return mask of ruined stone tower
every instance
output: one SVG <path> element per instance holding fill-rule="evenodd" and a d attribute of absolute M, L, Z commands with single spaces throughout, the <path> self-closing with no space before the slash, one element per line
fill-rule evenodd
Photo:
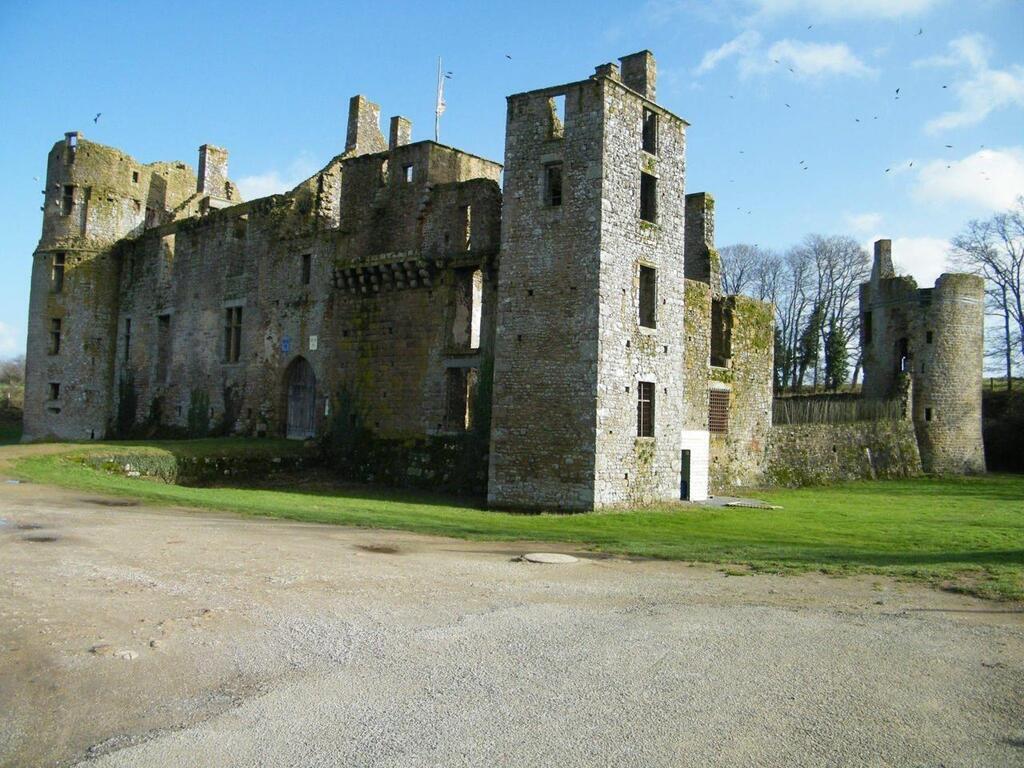
<path fill-rule="evenodd" d="M 909 374 L 912 385 L 912 415 L 924 470 L 937 473 L 984 472 L 985 466 L 981 426 L 983 351 L 983 323 L 984 283 L 981 277 L 964 274 L 942 274 L 933 288 L 918 289 L 912 277 L 895 275 L 889 239 L 876 241 L 871 281 L 860 286 L 865 397 L 885 398 L 892 394 L 902 373 Z"/>
<path fill-rule="evenodd" d="M 111 416 L 115 394 L 111 386 L 117 335 L 117 316 L 120 264 L 110 247 L 121 238 L 137 235 L 183 201 L 195 189 L 196 179 L 186 165 L 166 163 L 140 164 L 115 149 L 86 141 L 79 132 L 70 132 L 52 148 L 48 155 L 42 236 L 34 254 L 29 318 L 26 386 L 33 396 L 25 399 L 25 439 L 47 436 L 78 440 L 103 437 Z"/>
<path fill-rule="evenodd" d="M 683 354 L 684 155 L 686 122 L 655 103 L 656 70 L 653 55 L 644 51 L 601 66 L 585 80 L 508 97 L 501 256 L 494 370 L 489 501 L 497 505 L 585 509 L 621 503 L 679 498 Z"/>

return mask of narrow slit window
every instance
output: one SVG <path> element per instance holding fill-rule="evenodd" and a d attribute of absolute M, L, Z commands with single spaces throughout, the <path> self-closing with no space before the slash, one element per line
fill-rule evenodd
<path fill-rule="evenodd" d="M 930 330 L 926 332 L 926 343 L 928 344 L 932 344 L 934 339 L 933 333 L 934 332 Z"/>
<path fill-rule="evenodd" d="M 550 98 L 549 102 L 551 113 L 551 138 L 561 138 L 564 136 L 566 96 L 561 94 Z"/>
<path fill-rule="evenodd" d="M 863 342 L 866 346 L 872 342 L 873 328 L 873 318 L 871 310 L 864 313 L 862 323 L 862 332 Z"/>
<path fill-rule="evenodd" d="M 66 255 L 62 252 L 58 252 L 53 255 L 52 266 L 52 289 L 54 293 L 63 293 L 66 259 Z"/>
<path fill-rule="evenodd" d="M 932 408 L 926 408 L 925 411 L 925 420 L 928 422 L 932 421 L 933 413 Z"/>
<path fill-rule="evenodd" d="M 656 328 L 657 286 L 657 273 L 655 268 L 641 265 L 639 271 L 639 325 L 646 328 Z"/>
<path fill-rule="evenodd" d="M 237 363 L 240 359 L 240 352 L 242 317 L 242 307 L 228 307 L 225 312 L 225 362 L 230 363 Z"/>
<path fill-rule="evenodd" d="M 454 367 L 447 369 L 446 374 L 447 397 L 446 406 L 446 424 L 448 429 L 458 431 L 467 431 L 473 428 L 473 410 L 478 372 L 476 368 L 468 368 Z"/>
<path fill-rule="evenodd" d="M 558 162 L 545 165 L 545 203 L 549 206 L 561 206 L 562 202 L 562 163 Z"/>
<path fill-rule="evenodd" d="M 724 434 L 728 432 L 729 414 L 729 392 L 726 390 L 710 390 L 709 395 L 709 406 L 708 410 L 709 416 L 709 431 L 713 433 Z"/>
<path fill-rule="evenodd" d="M 301 258 L 301 281 L 302 285 L 309 285 L 311 281 L 311 254 L 303 254 Z"/>
<path fill-rule="evenodd" d="M 461 241 L 463 250 L 468 251 L 472 250 L 472 239 L 471 235 L 472 229 L 472 207 L 468 205 L 460 207 L 460 215 Z"/>
<path fill-rule="evenodd" d="M 640 207 L 640 216 L 642 220 L 651 223 L 656 223 L 657 219 L 657 178 L 652 175 L 641 172 Z"/>
<path fill-rule="evenodd" d="M 643 111 L 642 142 L 642 149 L 647 152 L 653 155 L 657 155 L 658 113 L 646 108 Z"/>
<path fill-rule="evenodd" d="M 124 362 L 128 363 L 130 359 L 131 339 L 132 326 L 131 319 L 126 318 L 124 326 Z"/>
<path fill-rule="evenodd" d="M 60 353 L 61 346 L 62 326 L 62 320 L 59 318 L 52 318 L 50 325 L 50 343 L 49 354 L 56 355 Z"/>
<path fill-rule="evenodd" d="M 404 182 L 409 183 L 413 182 L 414 178 L 414 164 L 407 164 L 402 167 Z"/>
<path fill-rule="evenodd" d="M 638 382 L 637 431 L 637 437 L 654 437 L 654 429 L 655 387 L 654 382 Z"/>
<path fill-rule="evenodd" d="M 50 382 L 49 385 L 49 400 L 55 401 L 60 399 L 60 383 L 56 382 Z"/>
<path fill-rule="evenodd" d="M 172 340 L 171 335 L 171 317 L 168 313 L 157 317 L 157 358 L 156 375 L 158 384 L 165 384 L 169 379 Z"/>

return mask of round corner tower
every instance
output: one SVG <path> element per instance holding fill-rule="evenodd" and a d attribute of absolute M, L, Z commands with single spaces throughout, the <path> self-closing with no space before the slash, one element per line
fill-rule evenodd
<path fill-rule="evenodd" d="M 985 472 L 982 432 L 982 401 L 984 280 L 979 276 L 966 274 L 943 274 L 932 288 L 918 289 L 912 277 L 896 275 L 892 265 L 890 240 L 879 240 L 875 245 L 875 260 L 870 282 L 861 285 L 862 341 L 864 373 L 863 396 L 883 399 L 894 395 L 907 374 L 912 383 L 912 413 L 923 469 L 940 475 Z"/>

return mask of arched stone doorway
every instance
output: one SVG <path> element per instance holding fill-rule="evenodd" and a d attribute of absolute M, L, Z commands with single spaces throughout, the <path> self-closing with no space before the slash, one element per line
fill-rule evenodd
<path fill-rule="evenodd" d="M 285 377 L 286 401 L 286 438 L 291 439 L 306 439 L 315 436 L 316 377 L 312 367 L 304 357 L 298 357 L 288 367 Z"/>

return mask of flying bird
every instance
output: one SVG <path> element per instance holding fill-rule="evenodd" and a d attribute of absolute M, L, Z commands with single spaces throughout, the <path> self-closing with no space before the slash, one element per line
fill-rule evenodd
<path fill-rule="evenodd" d="M 923 28 L 919 28 L 919 30 L 916 34 L 916 36 L 920 36 L 923 35 Z"/>
<path fill-rule="evenodd" d="M 889 173 L 891 170 L 891 168 L 887 168 L 886 170 L 885 168 L 885 173 Z"/>
<path fill-rule="evenodd" d="M 101 113 L 96 113 L 95 117 L 94 118 L 94 123 L 97 123 L 101 115 Z"/>
<path fill-rule="evenodd" d="M 908 167 L 913 167 L 913 161 L 910 161 Z"/>
<path fill-rule="evenodd" d="M 505 58 L 509 60 L 513 60 L 512 59 L 511 55 L 507 54 L 505 54 Z"/>
<path fill-rule="evenodd" d="M 953 145 L 948 144 L 944 146 L 947 148 L 953 148 Z"/>
<path fill-rule="evenodd" d="M 942 89 L 947 89 L 948 87 L 948 85 L 944 84 L 943 86 L 942 84 Z"/>
<path fill-rule="evenodd" d="M 810 30 L 813 26 L 813 24 L 809 25 L 808 24 L 807 29 Z"/>
<path fill-rule="evenodd" d="M 787 103 L 785 103 L 785 107 L 790 108 L 792 107 Z"/>

